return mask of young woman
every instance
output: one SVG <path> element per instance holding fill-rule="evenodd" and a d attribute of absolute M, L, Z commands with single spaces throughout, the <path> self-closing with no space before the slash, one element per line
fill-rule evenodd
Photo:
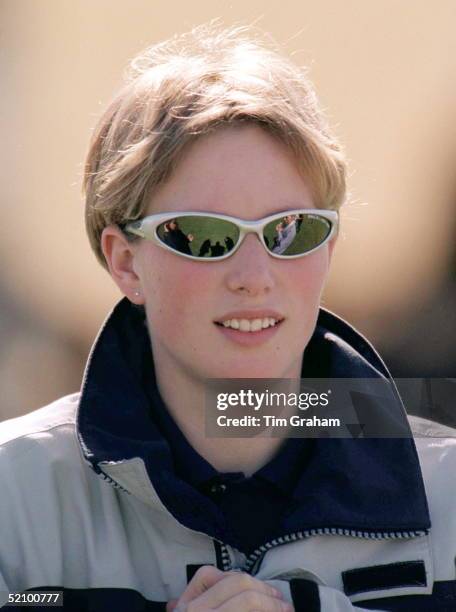
<path fill-rule="evenodd" d="M 80 392 L 1 426 L 0 592 L 63 590 L 64 608 L 71 610 L 263 611 L 442 610 L 456 609 L 455 570 L 456 542 L 454 469 L 456 446 L 449 430 L 436 444 L 431 437 L 390 439 L 212 438 L 205 435 L 205 393 L 208 379 L 265 378 L 269 379 L 334 378 L 389 380 L 389 372 L 371 345 L 348 324 L 319 306 L 338 234 L 338 211 L 345 198 L 345 165 L 340 147 L 328 130 L 307 77 L 288 61 L 241 31 L 200 29 L 151 48 L 133 62 L 129 81 L 100 119 L 88 153 L 85 180 L 87 232 L 96 255 L 124 295 L 105 322 L 92 348 Z M 278 228 L 288 229 L 293 219 L 291 238 L 275 250 Z M 395 395 L 394 411 L 403 417 L 401 400 Z"/>

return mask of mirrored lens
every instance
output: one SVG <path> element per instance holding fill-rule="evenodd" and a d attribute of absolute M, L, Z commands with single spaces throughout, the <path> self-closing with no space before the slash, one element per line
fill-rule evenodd
<path fill-rule="evenodd" d="M 331 222 L 325 218 L 314 214 L 304 213 L 278 217 L 265 226 L 263 236 L 268 248 L 272 253 L 286 256 L 299 255 L 312 250 L 324 242 L 331 232 Z"/>
<path fill-rule="evenodd" d="M 228 221 L 208 216 L 200 216 L 188 215 L 168 220 L 157 227 L 157 235 L 162 242 L 177 251 L 198 258 L 211 258 L 223 256 L 231 251 L 239 240 L 239 231 L 235 224 Z"/>

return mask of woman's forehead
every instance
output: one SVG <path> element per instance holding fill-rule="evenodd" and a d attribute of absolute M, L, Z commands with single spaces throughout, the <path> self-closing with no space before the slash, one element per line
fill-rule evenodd
<path fill-rule="evenodd" d="M 254 218 L 293 208 L 310 208 L 314 207 L 310 187 L 299 170 L 293 155 L 282 143 L 258 126 L 248 126 L 224 128 L 199 138 L 190 145 L 167 181 L 159 186 L 151 198 L 148 214 L 170 210 L 180 211 L 191 210 L 209 211 L 235 215 L 251 212 Z"/>

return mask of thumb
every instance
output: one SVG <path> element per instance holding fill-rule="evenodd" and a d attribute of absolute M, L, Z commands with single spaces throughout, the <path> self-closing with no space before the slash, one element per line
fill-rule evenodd
<path fill-rule="evenodd" d="M 166 605 L 166 612 L 173 612 L 177 604 L 178 600 L 179 599 L 172 599 L 168 601 Z"/>

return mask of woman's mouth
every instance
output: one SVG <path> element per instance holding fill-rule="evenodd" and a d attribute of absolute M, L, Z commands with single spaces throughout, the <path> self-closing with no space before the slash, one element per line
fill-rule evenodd
<path fill-rule="evenodd" d="M 278 329 L 282 324 L 284 320 L 283 318 L 279 319 L 274 317 L 265 316 L 251 319 L 243 318 L 232 318 L 214 322 L 220 331 L 227 339 L 243 346 L 255 346 L 268 340 L 277 333 Z"/>
<path fill-rule="evenodd" d="M 250 333 L 273 327 L 279 324 L 282 320 L 271 317 L 266 317 L 262 318 L 248 319 L 243 318 L 239 319 L 235 318 L 225 320 L 221 322 L 214 322 L 218 325 L 223 326 L 223 327 Z"/>

